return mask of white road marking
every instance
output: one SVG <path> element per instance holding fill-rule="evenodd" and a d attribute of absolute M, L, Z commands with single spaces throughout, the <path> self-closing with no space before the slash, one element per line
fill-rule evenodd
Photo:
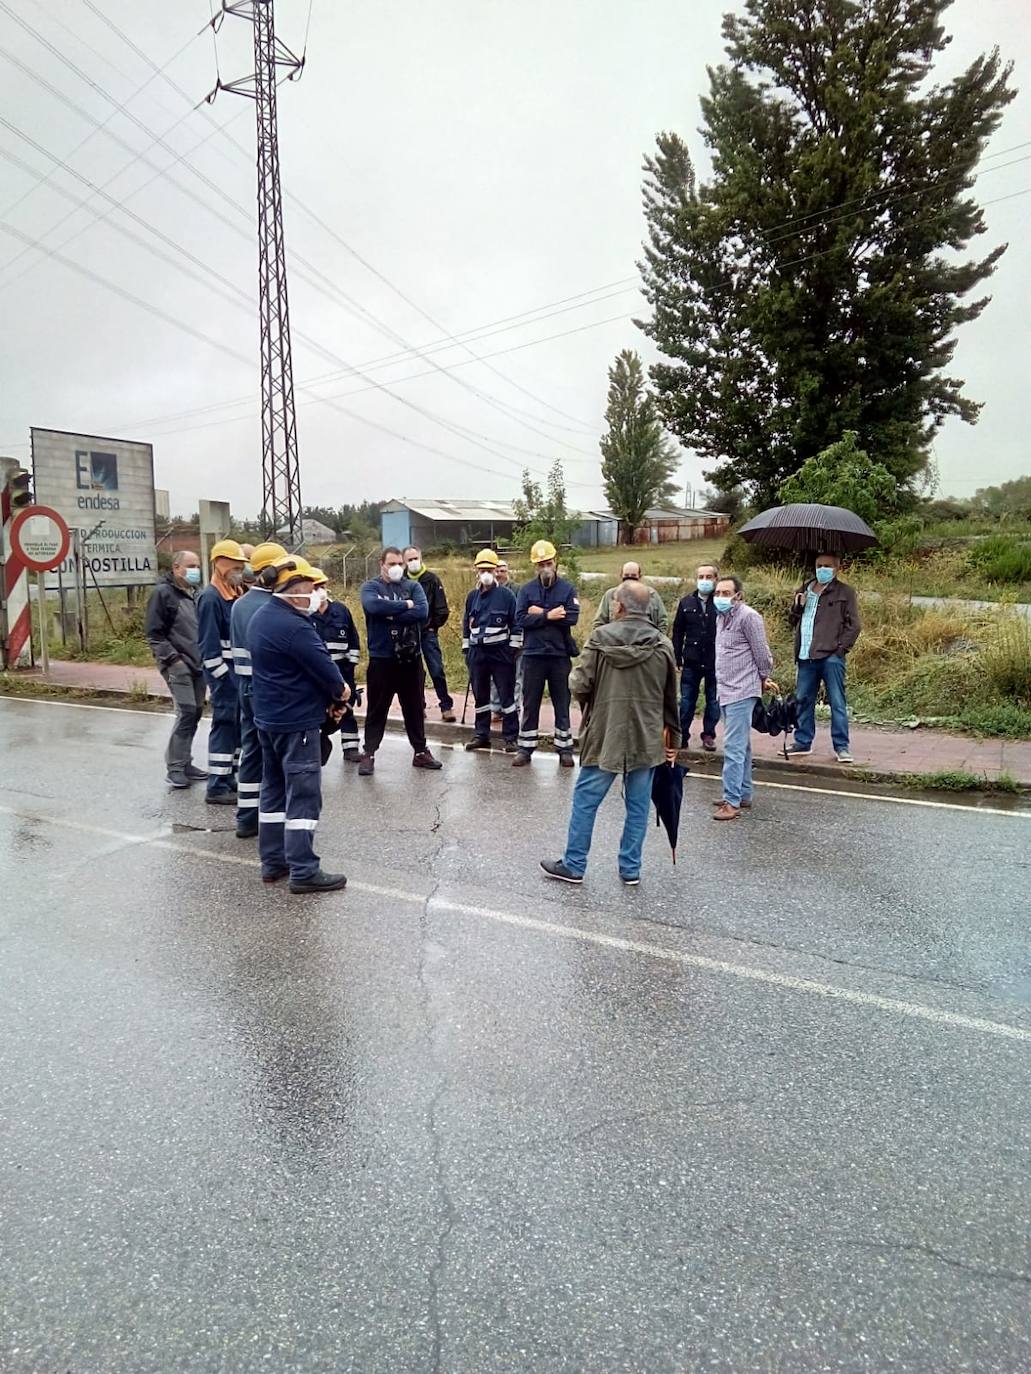
<path fill-rule="evenodd" d="M 799 783 L 787 783 L 755 779 L 753 785 L 758 787 L 851 798 L 899 805 L 951 810 L 971 814 L 1001 816 L 1031 821 L 1031 809 L 1020 810 L 917 798 L 900 797 L 889 794 L 872 794 Z M 720 783 L 720 777 L 690 773 L 686 776 L 693 781 Z"/>
<path fill-rule="evenodd" d="M 707 972 L 743 979 L 790 991 L 822 997 L 934 1024 L 1031 1043 L 1031 1029 L 790 975 L 745 964 L 698 955 L 653 944 L 485 907 L 475 906 L 381 885 L 354 881 L 348 883 L 348 890 L 420 907 L 472 917 L 541 934 L 638 955 Z M 260 860 L 249 856 L 220 853 L 200 846 L 179 843 L 165 837 L 167 831 L 149 835 L 132 834 L 71 819 L 37 816 L 0 803 L 0 813 L 44 825 L 54 825 L 123 841 L 127 844 L 142 844 L 191 857 L 254 868 L 260 867 Z"/>
<path fill-rule="evenodd" d="M 857 800 L 933 809 L 943 809 L 967 814 L 998 816 L 1022 820 L 1031 820 L 1031 809 L 1010 809 L 917 798 L 901 797 L 888 794 L 873 794 L 806 784 L 756 780 L 755 786 L 759 787 L 849 798 Z M 30 704 L 121 713 L 158 719 L 165 719 L 158 712 L 120 707 L 110 707 L 77 702 L 0 695 L 0 701 L 13 700 Z M 719 783 L 719 775 L 689 772 L 686 776 L 692 781 Z M 464 744 L 458 742 L 434 741 L 435 748 L 449 748 L 454 752 L 464 752 Z M 401 736 L 394 736 L 388 731 L 383 742 L 391 745 L 408 744 Z M 508 757 L 499 749 L 490 751 L 503 759 Z M 761 767 L 761 759 L 756 766 Z"/>

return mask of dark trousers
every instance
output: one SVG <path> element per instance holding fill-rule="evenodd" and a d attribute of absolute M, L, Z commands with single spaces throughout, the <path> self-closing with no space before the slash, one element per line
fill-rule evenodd
<path fill-rule="evenodd" d="M 700 689 L 704 681 L 704 708 L 702 728 L 702 738 L 713 737 L 720 718 L 715 668 L 685 665 L 682 671 L 680 701 L 680 717 L 683 748 L 687 746 L 691 725 L 695 715 Z"/>
<path fill-rule="evenodd" d="M 240 689 L 240 755 L 237 786 L 238 802 L 236 817 L 238 825 L 256 825 L 263 768 L 263 751 L 253 715 L 253 699 L 249 678 L 245 678 L 247 686 Z"/>
<path fill-rule="evenodd" d="M 453 709 L 454 703 L 448 689 L 437 630 L 427 630 L 422 631 L 421 639 L 422 651 L 428 673 L 437 696 L 441 711 L 449 711 Z"/>
<path fill-rule="evenodd" d="M 492 653 L 479 648 L 471 648 L 468 661 L 471 685 L 475 702 L 475 734 L 482 739 L 489 739 L 491 718 L 491 683 L 495 686 L 502 716 L 502 735 L 506 742 L 516 743 L 519 727 L 517 710 L 514 699 L 516 670 L 513 652 L 508 650 L 494 657 Z"/>
<path fill-rule="evenodd" d="M 366 678 L 367 708 L 365 723 L 365 754 L 374 754 L 381 744 L 391 704 L 396 696 L 400 704 L 409 741 L 416 754 L 426 750 L 424 676 L 421 660 L 402 662 L 395 659 L 370 658 Z"/>
<path fill-rule="evenodd" d="M 558 753 L 572 753 L 573 741 L 571 729 L 569 680 L 571 661 L 568 656 L 559 655 L 530 656 L 523 654 L 523 704 L 522 721 L 517 742 L 521 752 L 532 753 L 539 740 L 539 715 L 544 690 L 546 685 L 553 707 L 555 721 L 554 740 Z"/>
<path fill-rule="evenodd" d="M 169 776 L 185 778 L 185 771 L 192 761 L 192 744 L 204 707 L 206 687 L 203 674 L 192 670 L 180 660 L 163 674 L 175 706 L 176 717 L 164 758 Z"/>
<path fill-rule="evenodd" d="M 319 870 L 320 862 L 313 843 L 321 808 L 321 775 L 320 730 L 316 727 L 305 732 L 258 732 L 263 760 L 259 813 L 259 852 L 263 877 L 279 874 L 288 868 L 292 881 L 305 881 Z"/>
<path fill-rule="evenodd" d="M 227 673 L 209 682 L 212 713 L 208 750 L 208 795 L 234 791 L 233 776 L 237 766 L 240 746 L 239 699 L 234 675 Z"/>

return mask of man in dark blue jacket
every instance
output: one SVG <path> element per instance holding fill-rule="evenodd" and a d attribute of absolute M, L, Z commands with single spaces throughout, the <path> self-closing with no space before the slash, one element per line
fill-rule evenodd
<path fill-rule="evenodd" d="M 477 586 L 467 597 L 463 621 L 463 650 L 466 654 L 475 702 L 475 737 L 465 745 L 469 751 L 490 747 L 491 698 L 492 680 L 498 695 L 506 753 L 517 749 L 518 720 L 515 702 L 515 651 L 522 646 L 522 633 L 516 629 L 516 598 L 509 588 L 498 584 L 496 574 L 499 560 L 495 550 L 488 548 L 480 552 L 476 557 Z"/>
<path fill-rule="evenodd" d="M 353 708 L 356 692 L 356 671 L 360 658 L 360 637 L 351 612 L 343 602 L 332 599 L 328 591 L 328 577 L 319 569 L 315 569 L 315 587 L 319 600 L 313 619 L 313 623 L 350 690 L 350 701 L 340 722 L 339 731 L 344 761 L 357 763 L 360 757 L 358 728 Z M 332 746 L 330 736 L 334 729 L 331 724 L 325 732 L 324 756 L 327 760 Z"/>
<path fill-rule="evenodd" d="M 427 747 L 425 731 L 425 684 L 420 631 L 429 614 L 427 598 L 419 582 L 406 578 L 402 550 L 389 545 L 382 551 L 380 576 L 365 583 L 361 589 L 361 603 L 366 619 L 368 656 L 365 749 L 358 766 L 359 776 L 372 776 L 376 753 L 381 743 L 391 705 L 396 695 L 400 704 L 409 741 L 413 749 L 413 767 L 433 770 L 442 767 Z"/>
<path fill-rule="evenodd" d="M 259 834 L 258 815 L 259 797 L 263 768 L 262 749 L 253 713 L 252 668 L 248 636 L 251 620 L 256 613 L 268 604 L 276 577 L 275 563 L 287 557 L 286 550 L 281 544 L 265 542 L 252 549 L 250 557 L 251 583 L 247 591 L 231 605 L 230 634 L 234 670 L 239 702 L 240 748 L 237 789 L 236 834 L 240 839 L 254 838 Z"/>
<path fill-rule="evenodd" d="M 242 594 L 242 579 L 246 561 L 239 543 L 229 539 L 219 541 L 210 549 L 211 571 L 209 583 L 196 599 L 198 640 L 211 703 L 211 723 L 209 732 L 206 800 L 209 804 L 236 805 L 236 776 L 240 749 L 239 702 L 234 673 L 230 628 L 232 603 Z"/>
<path fill-rule="evenodd" d="M 312 568 L 296 554 L 279 561 L 280 570 L 270 601 L 251 621 L 248 636 L 251 659 L 254 716 L 262 746 L 263 764 L 259 811 L 259 851 L 263 881 L 271 883 L 289 874 L 291 893 L 330 892 L 346 886 L 346 876 L 323 872 L 312 842 L 321 810 L 321 726 L 328 713 L 339 718 L 350 692 L 311 621 L 315 598 Z"/>
<path fill-rule="evenodd" d="M 517 601 L 516 627 L 523 632 L 523 710 L 514 767 L 528 766 L 539 739 L 539 715 L 545 685 L 551 698 L 555 719 L 554 741 L 561 767 L 573 767 L 573 740 L 571 728 L 569 679 L 572 657 L 576 651 L 570 630 L 579 620 L 580 604 L 572 584 L 557 575 L 557 553 L 550 541 L 540 540 L 533 545 L 529 558 L 537 570 L 537 577 L 520 589 Z"/>
<path fill-rule="evenodd" d="M 715 750 L 715 729 L 720 717 L 715 668 L 715 643 L 717 616 L 713 602 L 713 594 L 719 571 L 714 565 L 704 564 L 696 569 L 696 589 L 681 599 L 674 620 L 672 639 L 677 668 L 682 670 L 680 705 L 682 747 L 687 748 L 700 690 L 703 684 L 705 693 L 701 740 L 703 749 L 710 752 Z"/>

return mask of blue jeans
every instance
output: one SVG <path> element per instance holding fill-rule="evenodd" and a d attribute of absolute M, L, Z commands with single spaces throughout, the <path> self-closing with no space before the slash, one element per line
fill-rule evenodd
<path fill-rule="evenodd" d="M 795 742 L 805 747 L 810 746 L 814 740 L 816 727 L 815 716 L 816 699 L 821 681 L 825 684 L 831 713 L 831 735 L 833 748 L 838 753 L 849 749 L 849 727 L 845 687 L 845 656 L 835 654 L 819 660 L 799 660 L 797 665 L 796 696 L 798 707 L 798 723 L 795 733 Z"/>
<path fill-rule="evenodd" d="M 757 698 L 752 697 L 721 707 L 724 730 L 722 779 L 724 801 L 737 808 L 742 801 L 750 801 L 752 796 L 752 762 L 751 739 L 753 709 Z"/>
<path fill-rule="evenodd" d="M 565 854 L 562 861 L 571 872 L 582 876 L 586 870 L 596 813 L 615 779 L 621 775 L 593 766 L 582 766 L 575 786 Z M 619 872 L 624 878 L 639 877 L 643 846 L 648 826 L 654 768 L 646 767 L 623 774 L 626 815 L 618 856 Z"/>
<path fill-rule="evenodd" d="M 714 667 L 707 668 L 685 665 L 682 671 L 680 702 L 680 716 L 683 747 L 687 746 L 691 726 L 695 713 L 700 689 L 704 680 L 704 709 L 702 731 L 702 738 L 712 738 L 721 715 L 717 697 L 717 687 Z"/>
<path fill-rule="evenodd" d="M 428 673 L 438 698 L 441 711 L 451 711 L 454 704 L 447 685 L 442 654 L 437 630 L 422 630 L 421 639 L 422 651 Z"/>

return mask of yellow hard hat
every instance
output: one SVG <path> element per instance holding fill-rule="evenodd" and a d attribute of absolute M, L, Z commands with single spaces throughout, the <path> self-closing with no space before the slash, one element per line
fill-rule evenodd
<path fill-rule="evenodd" d="M 555 547 L 550 541 L 541 539 L 535 542 L 532 547 L 530 553 L 530 561 L 535 564 L 545 561 L 557 559 L 557 553 Z"/>
<path fill-rule="evenodd" d="M 257 572 L 281 559 L 287 556 L 286 549 L 280 544 L 268 542 L 260 544 L 254 548 L 250 558 L 252 569 Z"/>
<path fill-rule="evenodd" d="M 301 555 L 289 555 L 273 564 L 277 570 L 275 590 L 284 590 L 296 581 L 314 581 L 314 575 L 315 571 L 307 561 Z"/>
<path fill-rule="evenodd" d="M 212 563 L 219 558 L 225 558 L 243 563 L 247 561 L 243 550 L 237 541 L 230 539 L 224 539 L 215 543 L 210 552 L 210 559 Z"/>
<path fill-rule="evenodd" d="M 478 568 L 483 567 L 487 567 L 496 568 L 500 562 L 497 554 L 492 548 L 486 548 L 476 555 L 474 566 Z"/>
<path fill-rule="evenodd" d="M 316 586 L 328 584 L 328 577 L 321 569 L 313 567 L 311 570 L 313 575 L 312 580 Z"/>

